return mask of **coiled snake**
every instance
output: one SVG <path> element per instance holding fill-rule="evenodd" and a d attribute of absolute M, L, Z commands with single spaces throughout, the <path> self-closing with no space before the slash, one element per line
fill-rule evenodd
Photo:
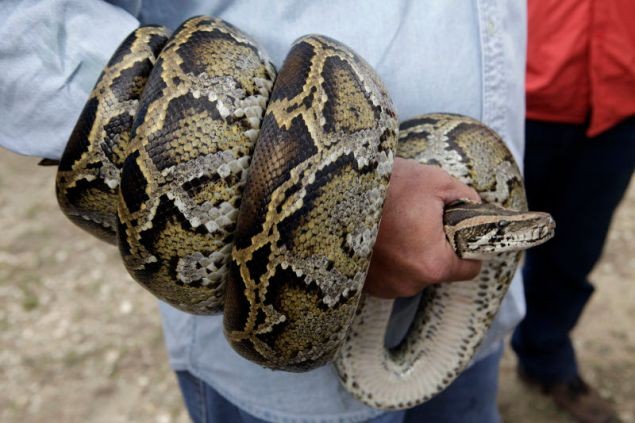
<path fill-rule="evenodd" d="M 148 26 L 137 29 L 120 46 L 101 75 L 72 134 L 59 165 L 55 190 L 62 210 L 74 223 L 107 241 L 118 244 L 125 266 L 134 278 L 157 297 L 188 313 L 205 314 L 224 312 L 226 339 L 247 359 L 275 369 L 303 371 L 333 360 L 347 390 L 370 406 L 387 409 L 406 408 L 425 401 L 448 385 L 468 363 L 502 300 L 522 250 L 551 238 L 554 224 L 549 215 L 527 212 L 521 176 L 512 156 L 495 133 L 472 118 L 443 114 L 422 116 L 403 123 L 399 129 L 390 98 L 377 76 L 367 63 L 343 44 L 323 36 L 304 36 L 295 42 L 278 75 L 262 50 L 250 37 L 220 19 L 197 17 L 184 22 L 170 38 L 164 27 Z M 405 340 L 394 350 L 384 348 L 384 335 L 393 304 L 361 293 L 377 231 L 396 147 L 400 156 L 440 166 L 479 192 L 485 205 L 460 202 L 446 208 L 444 222 L 448 240 L 463 258 L 490 258 L 476 281 L 445 284 L 426 289 L 416 318 Z"/>

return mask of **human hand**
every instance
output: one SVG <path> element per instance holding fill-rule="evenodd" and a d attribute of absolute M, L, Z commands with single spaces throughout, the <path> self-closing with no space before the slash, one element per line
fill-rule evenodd
<path fill-rule="evenodd" d="M 451 176 L 443 170 L 434 166 L 422 165 L 413 160 L 396 158 L 384 206 L 381 223 L 364 289 L 371 295 L 384 298 L 406 297 L 415 295 L 428 285 L 445 282 L 470 280 L 478 274 L 481 265 L 479 261 L 459 259 L 447 241 L 443 227 L 443 209 L 445 205 L 459 199 L 468 199 L 480 202 L 478 194 L 472 189 Z"/>

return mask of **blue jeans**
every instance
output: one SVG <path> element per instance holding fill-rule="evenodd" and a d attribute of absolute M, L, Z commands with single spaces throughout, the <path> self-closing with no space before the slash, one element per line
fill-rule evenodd
<path fill-rule="evenodd" d="M 496 402 L 498 383 L 498 368 L 502 353 L 502 345 L 498 351 L 472 365 L 444 391 L 430 401 L 411 409 L 397 412 L 388 412 L 371 420 L 372 423 L 405 423 L 426 421 L 444 423 L 474 422 L 479 423 L 500 423 Z M 260 423 L 265 421 L 248 414 L 222 397 L 210 386 L 187 371 L 176 371 L 177 377 L 187 409 L 194 423 L 220 423 L 231 422 Z"/>
<path fill-rule="evenodd" d="M 631 118 L 593 139 L 585 136 L 586 125 L 578 125 L 528 121 L 526 127 L 525 180 L 530 209 L 550 212 L 557 224 L 555 238 L 541 246 L 528 251 L 523 272 L 528 313 L 512 335 L 512 346 L 518 355 L 520 368 L 528 375 L 544 383 L 567 382 L 579 375 L 570 333 L 595 289 L 587 278 L 600 256 L 614 211 L 624 194 L 632 175 L 635 162 L 635 118 Z"/>

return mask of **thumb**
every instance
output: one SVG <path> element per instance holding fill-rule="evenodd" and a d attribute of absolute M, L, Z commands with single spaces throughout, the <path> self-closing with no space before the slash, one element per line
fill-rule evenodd
<path fill-rule="evenodd" d="M 460 200 L 467 200 L 471 202 L 481 203 L 481 199 L 478 193 L 471 187 L 465 184 L 456 178 L 446 173 L 446 177 L 444 183 L 443 188 L 439 193 L 444 205 Z"/>

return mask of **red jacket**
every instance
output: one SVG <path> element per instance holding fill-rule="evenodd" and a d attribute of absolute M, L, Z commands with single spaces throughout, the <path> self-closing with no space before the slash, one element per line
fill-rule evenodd
<path fill-rule="evenodd" d="M 585 123 L 589 118 L 588 136 L 592 137 L 612 127 L 624 118 L 635 115 L 635 0 L 528 0 L 529 27 L 526 91 L 527 97 L 527 115 L 529 119 L 569 123 Z"/>

